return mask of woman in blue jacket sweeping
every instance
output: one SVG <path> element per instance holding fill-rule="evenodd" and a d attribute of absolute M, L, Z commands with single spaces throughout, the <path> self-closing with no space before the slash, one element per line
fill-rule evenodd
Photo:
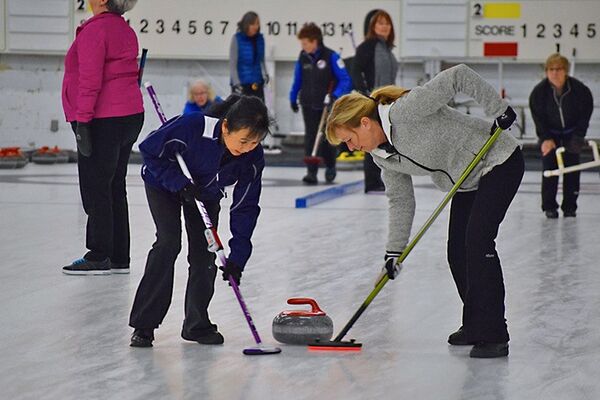
<path fill-rule="evenodd" d="M 150 209 L 156 228 L 156 240 L 149 252 L 144 273 L 136 294 L 128 324 L 134 328 L 130 346 L 151 348 L 155 330 L 161 324 L 168 310 L 172 298 L 175 261 L 181 249 L 181 210 L 183 210 L 189 246 L 188 252 L 189 272 L 185 298 L 185 317 L 181 335 L 183 339 L 204 344 L 222 344 L 224 339 L 209 318 L 208 307 L 214 292 L 214 281 L 216 276 L 215 255 L 207 250 L 208 244 L 203 233 L 205 227 L 195 203 L 195 199 L 202 200 L 214 225 L 218 224 L 219 204 L 226 186 L 235 184 L 230 212 L 230 226 L 232 237 L 229 243 L 230 253 L 222 274 L 225 281 L 231 276 L 239 283 L 244 267 L 252 252 L 251 239 L 260 210 L 259 203 L 264 157 L 260 142 L 268 132 L 270 122 L 265 105 L 256 97 L 232 95 L 224 102 L 215 106 L 211 112 L 216 118 L 195 112 L 174 117 L 150 135 L 138 146 L 144 158 L 142 173 Z M 184 176 L 175 158 L 176 153 L 180 153 L 191 172 L 194 183 Z"/>

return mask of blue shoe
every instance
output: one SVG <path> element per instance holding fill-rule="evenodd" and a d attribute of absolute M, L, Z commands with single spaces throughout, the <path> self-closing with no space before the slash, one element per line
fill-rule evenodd
<path fill-rule="evenodd" d="M 75 260 L 72 264 L 63 267 L 63 273 L 70 275 L 110 275 L 111 271 L 110 262 L 108 258 L 102 261 L 91 261 L 84 258 L 79 258 L 81 259 Z"/>

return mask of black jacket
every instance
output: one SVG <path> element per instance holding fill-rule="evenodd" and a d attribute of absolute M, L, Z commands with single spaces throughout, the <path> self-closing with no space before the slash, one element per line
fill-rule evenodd
<path fill-rule="evenodd" d="M 555 97 L 553 87 L 547 78 L 538 83 L 530 94 L 529 101 L 531 112 L 536 128 L 536 133 L 541 142 L 548 139 L 555 139 L 559 136 L 576 135 L 583 138 L 586 134 L 593 109 L 593 97 L 588 87 L 578 80 L 572 77 L 567 77 L 563 95 L 559 98 Z"/>
<path fill-rule="evenodd" d="M 351 76 L 354 88 L 359 92 L 367 94 L 374 88 L 375 76 L 375 48 L 378 42 L 378 38 L 372 38 L 366 40 L 357 47 L 356 52 L 351 70 Z"/>

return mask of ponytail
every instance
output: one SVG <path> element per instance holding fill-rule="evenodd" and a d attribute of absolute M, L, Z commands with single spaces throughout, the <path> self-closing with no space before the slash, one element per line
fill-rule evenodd
<path fill-rule="evenodd" d="M 379 104 L 385 105 L 390 104 L 394 102 L 399 98 L 409 92 L 411 90 L 396 86 L 390 85 L 389 86 L 385 86 L 375 90 L 371 93 L 371 97 Z"/>
<path fill-rule="evenodd" d="M 405 89 L 397 86 L 385 86 L 372 92 L 371 96 L 366 96 L 355 91 L 339 98 L 334 104 L 327 121 L 326 138 L 333 145 L 337 145 L 342 142 L 335 136 L 335 130 L 340 127 L 357 128 L 360 124 L 361 118 L 367 117 L 375 121 L 379 121 L 377 106 L 381 104 L 391 104 L 400 97 L 409 92 L 409 89 Z"/>

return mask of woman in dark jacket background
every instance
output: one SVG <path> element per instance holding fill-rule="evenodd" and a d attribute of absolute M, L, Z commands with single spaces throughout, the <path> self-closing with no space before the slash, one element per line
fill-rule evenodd
<path fill-rule="evenodd" d="M 529 98 L 530 108 L 540 143 L 544 170 L 551 170 L 558 169 L 555 149 L 564 145 L 565 149 L 563 156 L 565 166 L 580 164 L 580 153 L 585 143 L 584 138 L 586 134 L 593 109 L 593 99 L 590 89 L 575 78 L 568 76 L 569 64 L 568 60 L 562 55 L 556 53 L 549 56 L 545 64 L 546 78 L 536 85 Z M 565 217 L 575 217 L 580 183 L 580 171 L 563 175 L 563 199 L 561 207 Z M 556 200 L 558 184 L 558 176 L 552 177 L 542 177 L 542 208 L 547 218 L 553 219 L 558 218 L 558 204 Z"/>
<path fill-rule="evenodd" d="M 351 74 L 354 88 L 363 94 L 367 94 L 376 88 L 389 85 L 394 85 L 398 68 L 396 59 L 392 51 L 394 46 L 395 34 L 391 17 L 385 10 L 378 10 L 371 16 L 365 41 L 357 47 Z M 373 161 L 372 155 L 365 153 L 364 164 L 365 186 L 365 192 L 374 191 L 381 191 L 385 189 L 381 176 L 381 171 Z"/>

